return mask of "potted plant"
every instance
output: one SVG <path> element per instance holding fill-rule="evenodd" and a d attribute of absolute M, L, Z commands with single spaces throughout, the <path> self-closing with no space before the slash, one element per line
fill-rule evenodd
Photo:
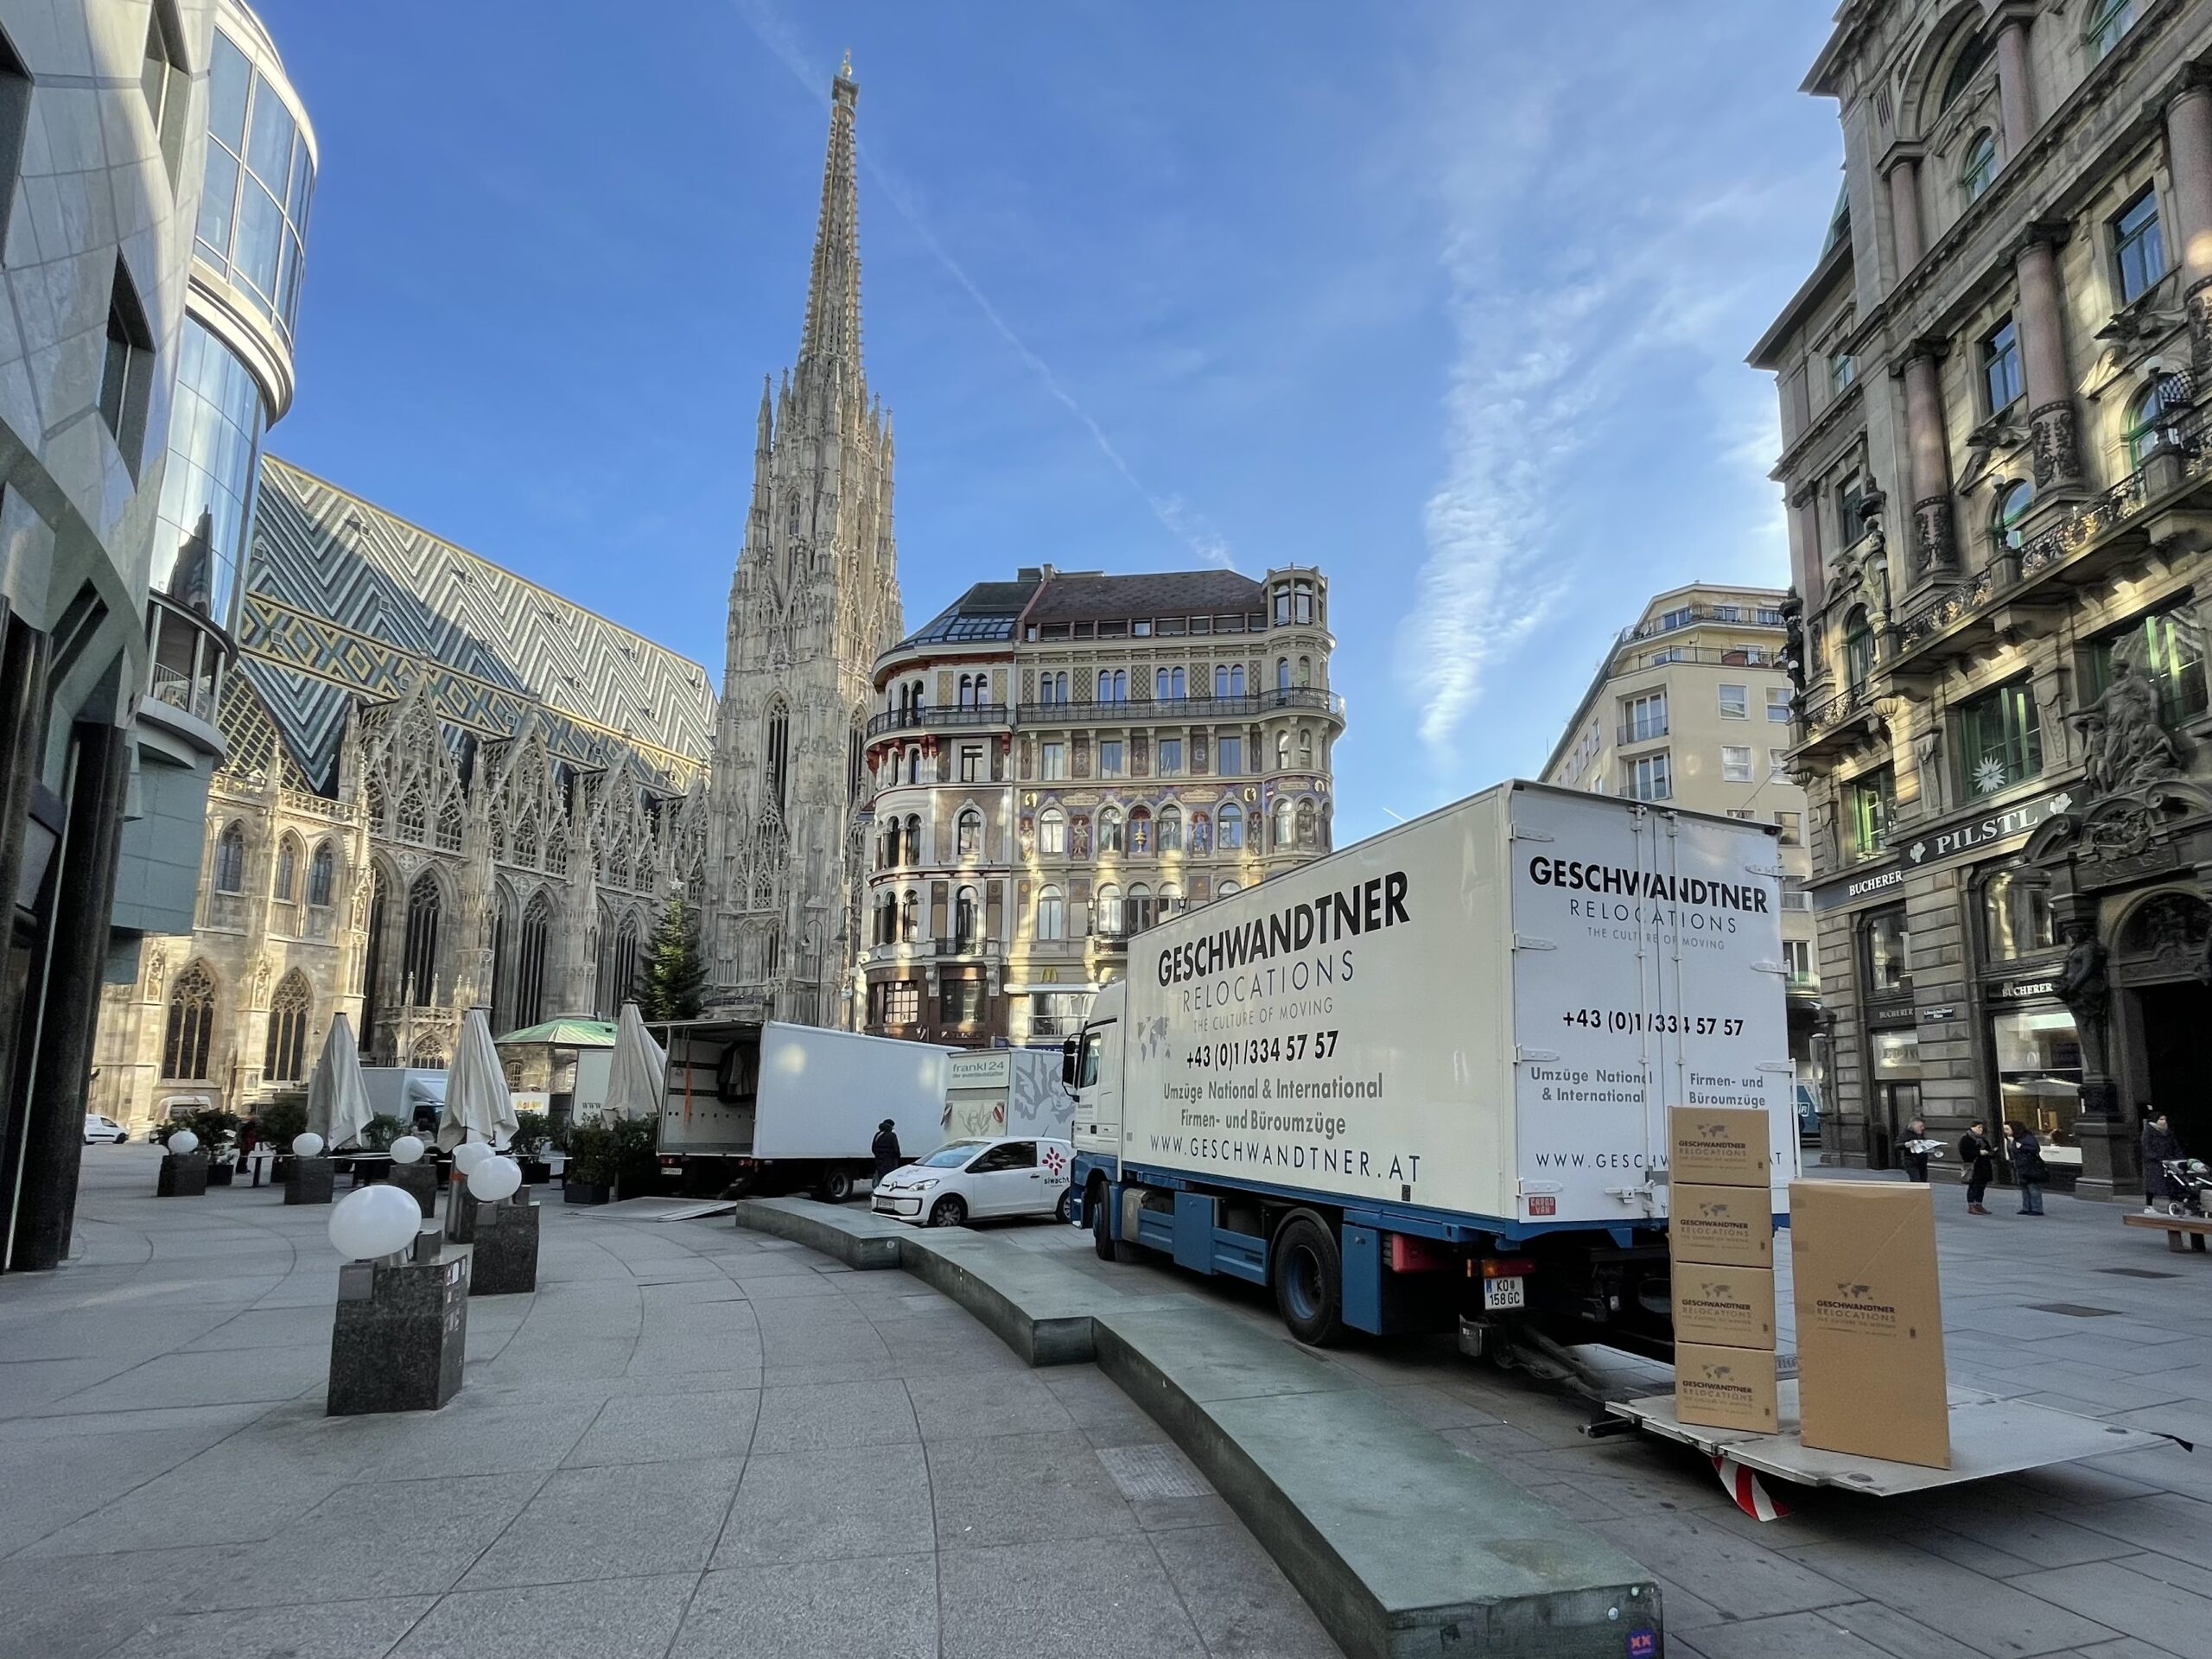
<path fill-rule="evenodd" d="M 615 1192 L 617 1199 L 656 1195 L 661 1188 L 661 1175 L 658 1153 L 658 1121 L 647 1118 L 620 1118 L 611 1127 Z"/>
<path fill-rule="evenodd" d="M 613 1131 L 603 1122 L 585 1122 L 571 1125 L 568 1132 L 568 1161 L 563 1186 L 563 1201 L 569 1204 L 602 1205 L 610 1201 L 617 1173 Z"/>
<path fill-rule="evenodd" d="M 552 1133 L 545 1117 L 536 1111 L 524 1110 L 518 1113 L 518 1126 L 510 1138 L 509 1153 L 521 1166 L 523 1180 L 528 1185 L 543 1185 L 550 1180 L 550 1166 L 544 1156 Z"/>
<path fill-rule="evenodd" d="M 276 1095 L 256 1108 L 253 1116 L 259 1147 L 274 1154 L 270 1173 L 271 1185 L 282 1185 L 289 1175 L 289 1149 L 293 1141 L 308 1128 L 307 1097 L 304 1090 L 290 1090 Z"/>
<path fill-rule="evenodd" d="M 199 1137 L 200 1152 L 208 1159 L 207 1185 L 230 1185 L 232 1172 L 227 1152 L 242 1121 L 237 1114 L 215 1107 L 196 1108 L 171 1122 L 158 1135 L 163 1143 L 179 1129 L 189 1129 Z"/>

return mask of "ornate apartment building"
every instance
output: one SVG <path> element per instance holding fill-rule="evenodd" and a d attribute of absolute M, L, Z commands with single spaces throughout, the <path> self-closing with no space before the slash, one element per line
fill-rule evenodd
<path fill-rule="evenodd" d="M 1784 873 L 1783 944 L 1791 1052 L 1801 1086 L 1813 1090 L 1812 1039 L 1820 1010 L 1813 919 L 1806 888 L 1813 868 L 1805 831 L 1806 797 L 1789 766 L 1795 690 L 1786 667 L 1788 593 L 1777 589 L 1696 582 L 1656 596 L 1614 640 L 1542 770 L 1546 783 L 1777 825 L 1779 861 Z"/>
<path fill-rule="evenodd" d="M 190 931 L 147 933 L 102 989 L 91 1109 L 143 1124 L 183 1100 L 241 1108 L 309 1076 L 334 1012 L 346 1013 L 372 1062 L 443 1065 L 467 1007 L 485 1004 L 499 1033 L 569 1012 L 613 1016 L 661 906 L 678 888 L 702 900 L 707 876 L 706 755 L 715 707 L 705 670 L 304 472 L 270 458 L 262 463 L 253 555 L 219 720 L 226 752 L 188 846 L 199 864 Z"/>
<path fill-rule="evenodd" d="M 1124 971 L 1128 938 L 1190 906 L 1205 904 L 1329 850 L 1332 837 L 1332 758 L 1344 707 L 1328 683 L 1327 582 L 1315 569 L 1287 567 L 1255 581 L 1226 570 L 1118 576 L 1041 567 L 976 588 L 875 661 L 876 710 L 866 731 L 872 810 L 861 974 L 864 1030 L 971 1046 L 1058 1039 L 1081 1020 L 1094 992 Z"/>
<path fill-rule="evenodd" d="M 758 423 L 752 502 L 730 594 L 724 688 L 714 738 L 710 798 L 712 973 L 715 1000 L 729 1009 L 803 1023 L 849 1025 L 844 999 L 859 939 L 860 880 L 865 868 L 863 734 L 871 702 L 871 665 L 902 628 L 893 517 L 893 442 L 889 416 L 871 399 L 862 364 L 854 120 L 858 92 L 848 62 L 833 81 L 831 127 L 798 361 L 779 388 L 764 388 Z"/>
<path fill-rule="evenodd" d="M 1778 378 L 1795 582 L 1802 601 L 1802 690 L 1792 760 L 1809 798 L 1829 1096 L 1827 1148 L 1849 1163 L 1889 1164 L 1900 1127 L 1916 1114 L 1947 1133 L 1972 1118 L 2020 1119 L 2044 1132 L 2047 1159 L 2086 1196 L 2138 1190 L 2137 1128 L 2146 1105 L 2171 1110 L 2185 1144 L 2212 1146 L 2212 715 L 2202 645 L 2212 588 L 2212 460 L 2202 407 L 2212 385 L 2212 13 L 2205 0 L 2085 0 L 2037 4 L 1849 0 L 1805 86 L 1839 104 L 1846 184 L 1817 266 L 1751 354 Z"/>

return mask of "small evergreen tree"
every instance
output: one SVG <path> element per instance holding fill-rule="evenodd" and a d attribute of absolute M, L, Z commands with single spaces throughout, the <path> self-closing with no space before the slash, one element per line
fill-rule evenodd
<path fill-rule="evenodd" d="M 703 1007 L 707 968 L 699 949 L 688 907 L 680 893 L 672 897 L 659 919 L 641 963 L 632 994 L 643 1017 L 649 1020 L 696 1019 Z"/>

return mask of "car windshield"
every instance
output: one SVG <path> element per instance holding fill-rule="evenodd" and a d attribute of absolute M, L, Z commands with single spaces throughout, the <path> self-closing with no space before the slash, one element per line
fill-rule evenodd
<path fill-rule="evenodd" d="M 921 1160 L 923 1166 L 936 1168 L 955 1168 L 963 1166 L 986 1143 L 977 1141 L 967 1141 L 950 1143 Z"/>

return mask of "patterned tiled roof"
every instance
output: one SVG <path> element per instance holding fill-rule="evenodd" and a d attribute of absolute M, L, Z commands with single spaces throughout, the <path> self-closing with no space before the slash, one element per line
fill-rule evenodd
<path fill-rule="evenodd" d="M 1111 575 L 1098 574 L 1054 574 L 1027 614 L 1031 622 L 1079 620 L 1255 613 L 1264 610 L 1264 585 L 1231 570 L 1212 570 Z"/>
<path fill-rule="evenodd" d="M 443 720 L 493 740 L 512 736 L 533 703 L 541 706 L 549 744 L 556 754 L 585 767 L 606 766 L 626 746 L 664 771 L 679 790 L 699 772 L 711 743 L 715 696 L 704 668 L 286 462 L 264 458 L 252 564 L 240 627 L 241 664 L 299 768 L 321 790 L 334 787 L 349 697 L 377 702 L 398 698 L 427 667 L 433 705 Z"/>

